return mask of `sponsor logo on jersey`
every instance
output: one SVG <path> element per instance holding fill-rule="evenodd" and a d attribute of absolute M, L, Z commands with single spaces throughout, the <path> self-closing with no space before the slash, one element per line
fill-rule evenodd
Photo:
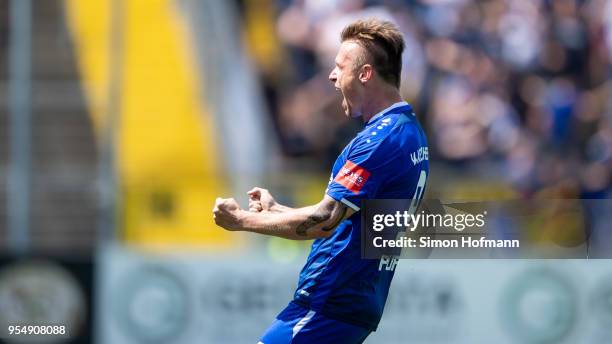
<path fill-rule="evenodd" d="M 335 179 L 336 182 L 344 186 L 348 189 L 354 193 L 359 193 L 365 183 L 369 177 L 371 173 L 365 169 L 354 163 L 349 160 L 347 160 L 344 166 L 340 170 L 337 175 Z"/>

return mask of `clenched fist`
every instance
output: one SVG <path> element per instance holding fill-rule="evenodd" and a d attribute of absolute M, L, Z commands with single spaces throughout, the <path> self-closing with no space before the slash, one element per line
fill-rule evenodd
<path fill-rule="evenodd" d="M 240 214 L 242 210 L 239 205 L 234 198 L 223 199 L 221 198 L 217 198 L 213 210 L 213 217 L 216 224 L 228 230 L 233 231 L 242 230 L 241 219 Z"/>
<path fill-rule="evenodd" d="M 267 189 L 255 187 L 246 193 L 249 197 L 249 211 L 255 212 L 266 211 L 273 211 L 277 203 L 271 194 Z"/>

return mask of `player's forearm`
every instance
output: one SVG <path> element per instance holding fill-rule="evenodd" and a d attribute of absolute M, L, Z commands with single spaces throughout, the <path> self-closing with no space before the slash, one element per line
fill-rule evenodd
<path fill-rule="evenodd" d="M 277 213 L 284 213 L 290 211 L 296 210 L 296 208 L 292 208 L 287 206 L 276 203 L 273 207 L 269 209 L 270 212 Z"/>
<path fill-rule="evenodd" d="M 327 212 L 322 210 L 317 206 L 293 209 L 283 206 L 283 212 L 243 212 L 241 222 L 241 226 L 243 230 L 260 234 L 276 236 L 288 239 L 297 240 L 309 240 L 324 237 L 329 234 L 329 229 L 326 229 L 324 225 L 329 221 L 331 215 Z"/>

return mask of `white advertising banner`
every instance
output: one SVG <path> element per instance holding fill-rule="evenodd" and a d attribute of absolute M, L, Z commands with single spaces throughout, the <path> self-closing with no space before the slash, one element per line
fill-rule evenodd
<path fill-rule="evenodd" d="M 397 268 L 384 315 L 378 330 L 365 343 L 602 343 L 612 338 L 612 264 L 606 260 L 401 260 Z M 256 343 L 262 333 L 289 301 L 296 285 L 301 263 L 282 264 L 259 256 L 225 257 L 187 254 L 177 255 L 143 253 L 114 247 L 102 250 L 99 256 L 96 337 L 98 343 L 128 344 L 139 343 Z"/>

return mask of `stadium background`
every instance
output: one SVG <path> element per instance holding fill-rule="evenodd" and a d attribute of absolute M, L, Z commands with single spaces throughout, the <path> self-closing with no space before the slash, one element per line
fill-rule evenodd
<path fill-rule="evenodd" d="M 289 299 L 310 243 L 225 232 L 212 223 L 211 210 L 216 196 L 235 196 L 245 206 L 247 189 L 255 185 L 267 186 L 284 204 L 304 205 L 321 199 L 334 158 L 361 124 L 343 118 L 337 94 L 326 79 L 338 45 L 339 30 L 353 19 L 373 16 L 397 22 L 407 42 L 401 95 L 413 105 L 429 136 L 431 172 L 426 198 L 473 200 L 586 198 L 609 199 L 612 146 L 612 3 L 604 0 L 513 1 L 431 0 L 394 1 L 184 0 L 0 1 L 0 9 L 0 324 L 40 322 L 66 323 L 73 329 L 74 343 L 204 342 L 252 343 Z M 401 261 L 380 330 L 366 343 L 601 343 L 612 337 L 612 269 L 607 261 Z M 550 214 L 533 226 L 533 241 L 564 226 L 580 226 L 582 213 L 557 220 Z M 610 240 L 609 212 L 599 231 Z"/>

